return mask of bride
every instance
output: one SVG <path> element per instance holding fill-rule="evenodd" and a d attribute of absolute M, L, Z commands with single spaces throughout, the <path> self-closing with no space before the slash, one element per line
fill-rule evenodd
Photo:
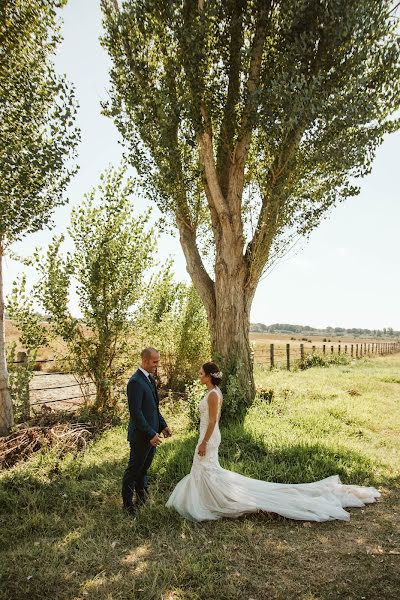
<path fill-rule="evenodd" d="M 337 474 L 320 481 L 303 484 L 281 484 L 252 479 L 224 469 L 219 465 L 218 450 L 221 440 L 219 425 L 223 397 L 218 385 L 222 379 L 222 374 L 214 362 L 206 362 L 200 370 L 200 382 L 206 386 L 208 391 L 199 403 L 200 417 L 200 433 L 193 460 L 191 472 L 178 483 L 167 502 L 167 507 L 173 508 L 187 519 L 195 521 L 214 520 L 224 517 L 236 518 L 244 514 L 264 511 L 277 514 L 293 519 L 319 522 L 336 519 L 349 520 L 350 514 L 343 507 L 361 507 L 376 500 L 381 495 L 375 488 L 349 485 L 342 485 Z"/>

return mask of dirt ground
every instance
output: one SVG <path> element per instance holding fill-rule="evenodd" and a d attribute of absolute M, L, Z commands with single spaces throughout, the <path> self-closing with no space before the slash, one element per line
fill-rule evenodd
<path fill-rule="evenodd" d="M 74 375 L 42 372 L 35 373 L 30 385 L 30 398 L 32 410 L 35 414 L 46 409 L 46 411 L 73 410 L 83 402 L 82 393 L 78 383 Z M 95 386 L 91 385 L 89 391 L 92 392 Z"/>

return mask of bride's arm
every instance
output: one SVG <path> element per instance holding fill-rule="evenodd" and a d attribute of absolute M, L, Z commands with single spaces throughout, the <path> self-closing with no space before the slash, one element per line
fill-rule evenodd
<path fill-rule="evenodd" d="M 198 448 L 198 454 L 203 457 L 206 453 L 206 446 L 214 430 L 218 417 L 219 400 L 218 395 L 214 390 L 208 395 L 208 403 L 209 413 L 208 426 L 206 432 L 202 441 Z"/>

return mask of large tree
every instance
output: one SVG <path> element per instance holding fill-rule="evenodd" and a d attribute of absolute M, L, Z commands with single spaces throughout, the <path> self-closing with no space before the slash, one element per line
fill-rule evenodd
<path fill-rule="evenodd" d="M 113 60 L 111 98 L 105 107 L 127 142 L 132 163 L 143 176 L 150 192 L 162 211 L 171 216 L 179 234 L 189 273 L 208 314 L 214 356 L 222 356 L 228 373 L 235 376 L 245 403 L 251 401 L 254 391 L 248 331 L 250 309 L 259 280 L 270 264 L 299 236 L 308 235 L 336 203 L 359 192 L 355 179 L 370 172 L 375 152 L 385 133 L 395 130 L 399 123 L 390 117 L 400 103 L 399 65 L 399 44 L 389 0 L 221 0 L 102 0 L 106 34 L 103 42 Z M 204 243 L 207 231 L 211 232 L 213 264 L 205 258 Z"/>
<path fill-rule="evenodd" d="M 9 246 L 27 234 L 35 232 L 50 224 L 51 214 L 54 207 L 64 202 L 64 191 L 74 170 L 68 160 L 72 157 L 79 136 L 74 127 L 75 105 L 72 91 L 63 77 L 57 75 L 52 61 L 59 40 L 58 9 L 65 4 L 65 0 L 1 0 L 0 5 L 0 342 L 0 435 L 6 435 L 13 423 L 12 407 L 8 384 L 8 378 L 5 355 L 4 308 L 2 267 L 4 254 Z"/>

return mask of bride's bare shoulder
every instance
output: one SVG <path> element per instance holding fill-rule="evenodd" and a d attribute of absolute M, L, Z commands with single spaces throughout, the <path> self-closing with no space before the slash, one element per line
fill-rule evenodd
<path fill-rule="evenodd" d="M 217 401 L 221 401 L 223 400 L 223 396 L 221 391 L 219 388 L 215 388 L 208 393 L 208 400 L 210 400 L 214 402 Z"/>
<path fill-rule="evenodd" d="M 220 392 L 218 393 L 219 392 L 215 389 L 214 389 L 209 392 L 208 391 L 207 397 L 208 401 L 215 402 L 219 400 L 221 396 L 220 397 Z"/>

